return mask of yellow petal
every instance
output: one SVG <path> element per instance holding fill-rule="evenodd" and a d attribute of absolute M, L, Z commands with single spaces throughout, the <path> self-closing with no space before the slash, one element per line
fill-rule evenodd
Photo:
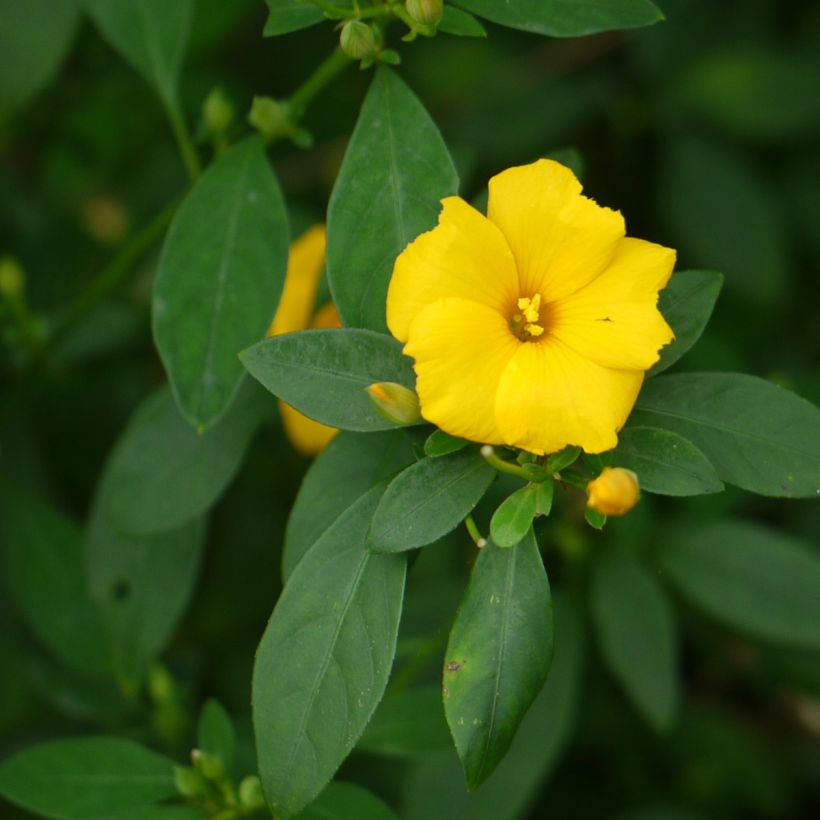
<path fill-rule="evenodd" d="M 411 323 L 423 308 L 440 299 L 454 297 L 469 299 L 506 314 L 511 312 L 518 297 L 518 284 L 513 257 L 501 232 L 484 216 L 457 196 L 443 199 L 438 226 L 418 237 L 397 258 L 387 296 L 387 320 L 390 331 L 399 341 L 406 341 Z"/>
<path fill-rule="evenodd" d="M 341 318 L 334 302 L 328 302 L 318 309 L 309 326 L 314 329 L 329 329 L 342 327 Z"/>
<path fill-rule="evenodd" d="M 336 428 L 327 426 L 307 417 L 291 406 L 280 401 L 279 406 L 283 427 L 288 438 L 296 450 L 307 456 L 316 456 L 331 441 L 338 431 Z"/>
<path fill-rule="evenodd" d="M 598 206 L 593 200 L 581 195 L 582 186 L 570 169 L 552 160 L 540 160 L 532 164 L 509 169 L 490 179 L 488 217 L 501 229 L 515 257 L 519 274 L 521 295 L 528 297 L 538 293 L 549 303 L 574 292 L 596 277 L 610 262 L 618 241 L 625 233 L 624 221 L 619 212 Z"/>
<path fill-rule="evenodd" d="M 325 225 L 315 225 L 292 243 L 289 254 L 287 273 L 282 296 L 276 313 L 267 335 L 272 336 L 304 329 L 308 327 L 315 305 L 316 292 L 325 261 Z"/>
<path fill-rule="evenodd" d="M 599 453 L 613 448 L 617 442 L 617 432 L 625 422 L 636 399 L 643 379 L 641 371 L 622 371 L 605 368 L 583 357 L 556 339 L 549 338 L 542 342 L 522 343 L 500 378 L 495 406 L 496 422 L 505 442 L 537 454 L 552 453 L 570 444 L 579 446 L 589 453 Z"/>
<path fill-rule="evenodd" d="M 414 358 L 418 392 L 423 417 L 453 435 L 484 443 L 504 443 L 495 424 L 494 404 L 499 381 L 504 370 L 521 344 L 512 334 L 504 317 L 496 311 L 481 304 L 458 298 L 447 298 L 429 305 L 416 316 L 409 330 L 409 340 L 404 349 L 405 353 Z"/>
<path fill-rule="evenodd" d="M 658 291 L 668 283 L 675 261 L 675 251 L 643 240 L 624 238 L 619 244 L 613 261 L 601 275 L 581 290 L 552 305 L 550 316 L 550 332 L 578 353 L 606 367 L 647 370 L 658 360 L 660 349 L 674 338 L 672 331 L 657 308 Z"/>

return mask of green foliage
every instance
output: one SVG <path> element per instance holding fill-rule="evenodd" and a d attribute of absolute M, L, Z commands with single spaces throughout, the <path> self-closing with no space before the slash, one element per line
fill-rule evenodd
<path fill-rule="evenodd" d="M 522 540 L 529 530 L 539 507 L 539 485 L 529 485 L 521 488 L 509 496 L 498 508 L 492 517 L 490 531 L 493 542 L 499 547 L 505 548 L 514 546 Z"/>
<path fill-rule="evenodd" d="M 365 389 L 376 382 L 390 381 L 412 388 L 416 382 L 409 359 L 402 355 L 400 344 L 390 337 L 367 330 L 332 329 L 286 334 L 271 338 L 243 351 L 240 358 L 247 371 L 270 391 L 308 416 L 327 425 L 347 430 L 366 432 L 390 429 L 396 426 L 377 412 Z"/>
<path fill-rule="evenodd" d="M 199 716 L 197 737 L 199 750 L 217 757 L 228 771 L 234 767 L 236 752 L 236 732 L 230 717 L 223 707 L 218 701 L 211 699 L 206 702 Z"/>
<path fill-rule="evenodd" d="M 400 78 L 391 69 L 381 68 L 376 72 L 346 152 L 328 207 L 328 275 L 334 300 L 345 325 L 386 331 L 385 300 L 394 261 L 399 252 L 420 233 L 435 226 L 440 199 L 457 191 L 458 177 L 441 135 L 420 102 Z"/>
<path fill-rule="evenodd" d="M 218 160 L 195 185 L 180 207 L 166 239 L 153 296 L 153 324 L 155 340 L 183 416 L 200 431 L 210 426 L 222 416 L 237 392 L 243 373 L 236 354 L 263 336 L 274 316 L 285 277 L 288 236 L 287 218 L 281 192 L 258 139 L 249 137 Z"/>
<path fill-rule="evenodd" d="M 424 453 L 427 457 L 434 458 L 443 456 L 461 450 L 469 444 L 468 441 L 448 434 L 441 430 L 436 429 L 426 440 L 424 446 Z"/>
<path fill-rule="evenodd" d="M 384 488 L 380 484 L 365 494 L 331 525 L 295 568 L 269 622 L 257 652 L 253 681 L 253 709 L 260 774 L 269 803 L 276 815 L 284 818 L 294 816 L 322 790 L 360 736 L 384 692 L 394 653 L 405 578 L 406 561 L 403 556 L 376 555 L 365 550 L 368 524 Z"/>
<path fill-rule="evenodd" d="M 359 786 L 347 783 L 335 782 L 330 784 L 314 803 L 298 815 L 299 820 L 398 820 L 397 816 L 383 801 Z"/>
<path fill-rule="evenodd" d="M 608 666 L 636 707 L 650 724 L 658 729 L 668 729 L 677 715 L 678 699 L 677 636 L 672 607 L 663 589 L 650 572 L 634 559 L 614 554 L 598 564 L 592 581 L 591 606 L 601 651 Z"/>
<path fill-rule="evenodd" d="M 125 810 L 154 804 L 176 795 L 172 772 L 172 761 L 128 740 L 115 737 L 88 737 L 55 741 L 22 751 L 0 764 L 0 793 L 19 805 L 46 817 L 85 820 L 125 815 Z"/>
<path fill-rule="evenodd" d="M 284 34 L 314 25 L 323 19 L 322 11 L 316 6 L 296 0 L 266 0 L 269 10 L 269 15 L 264 28 L 264 36 L 272 36 Z"/>
<path fill-rule="evenodd" d="M 545 682 L 552 658 L 553 638 L 553 618 L 549 584 L 532 530 L 515 548 L 503 550 L 490 541 L 481 551 L 472 572 L 469 587 L 461 605 L 449 639 L 444 662 L 444 698 L 445 712 L 470 788 L 476 788 L 490 775 L 504 756 L 523 717 Z"/>
<path fill-rule="evenodd" d="M 442 18 L 437 27 L 439 31 L 459 36 L 470 37 L 486 37 L 487 33 L 485 29 L 477 19 L 468 13 L 453 6 L 444 6 Z"/>
<path fill-rule="evenodd" d="M 810 545 L 762 526 L 736 521 L 726 520 L 679 535 L 664 546 L 661 556 L 662 565 L 670 579 L 693 604 L 720 621 L 755 638 L 776 643 L 816 650 L 820 649 L 820 633 L 817 628 L 820 617 L 820 597 L 816 594 L 820 580 L 820 560 Z"/>

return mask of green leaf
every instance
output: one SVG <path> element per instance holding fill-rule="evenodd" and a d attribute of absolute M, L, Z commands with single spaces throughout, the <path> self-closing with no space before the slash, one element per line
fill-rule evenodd
<path fill-rule="evenodd" d="M 193 8 L 193 0 L 177 0 L 170 2 L 163 0 L 84 0 L 86 8 L 103 37 L 146 79 L 169 109 L 178 111 L 178 83 L 189 35 Z"/>
<path fill-rule="evenodd" d="M 653 493 L 675 496 L 687 496 L 713 493 L 722 491 L 724 487 L 713 466 L 702 452 L 689 441 L 676 433 L 652 427 L 633 426 L 620 432 L 618 446 L 612 453 L 612 464 L 634 471 L 638 476 L 641 489 Z"/>
<path fill-rule="evenodd" d="M 591 606 L 602 655 L 610 670 L 644 718 L 657 730 L 668 729 L 675 719 L 678 708 L 678 652 L 676 628 L 672 608 L 664 590 L 647 570 L 632 558 L 621 555 L 610 555 L 595 566 L 591 588 Z"/>
<path fill-rule="evenodd" d="M 236 354 L 254 342 L 263 338 L 275 312 L 283 286 L 288 254 L 287 216 L 279 186 L 258 139 L 249 137 L 215 161 L 198 181 L 178 209 L 165 243 L 154 288 L 152 309 L 154 337 L 182 413 L 195 427 L 204 429 L 217 420 L 228 407 L 238 388 L 244 372 Z"/>
<path fill-rule="evenodd" d="M 437 26 L 437 30 L 446 33 L 459 36 L 472 37 L 486 37 L 487 33 L 482 24 L 474 17 L 470 14 L 454 6 L 446 5 L 443 10 L 443 15 Z"/>
<path fill-rule="evenodd" d="M 362 497 L 335 522 L 296 566 L 277 604 L 258 649 L 253 679 L 253 711 L 260 775 L 272 810 L 277 817 L 290 818 L 306 806 L 324 787 L 359 738 L 384 692 L 394 655 L 405 580 L 405 556 L 375 555 L 364 549 L 370 520 L 384 488 L 379 484 Z"/>
<path fill-rule="evenodd" d="M 384 756 L 406 758 L 420 757 L 451 748 L 451 739 L 442 708 L 441 688 L 437 686 L 425 686 L 388 695 L 379 706 L 357 745 L 357 750 Z"/>
<path fill-rule="evenodd" d="M 670 140 L 661 163 L 661 177 L 658 188 L 662 192 L 658 206 L 674 241 L 688 250 L 687 256 L 697 264 L 713 266 L 725 274 L 727 288 L 738 300 L 762 309 L 771 310 L 781 303 L 790 280 L 787 240 L 779 199 L 756 168 L 736 149 L 714 140 L 681 137 Z"/>
<path fill-rule="evenodd" d="M 8 587 L 31 629 L 58 656 L 77 669 L 94 674 L 109 673 L 109 664 L 105 643 L 105 633 L 99 611 L 90 597 L 85 578 L 84 543 L 82 533 L 69 519 L 39 500 L 4 482 L 0 486 L 3 492 L 2 519 Z"/>
<path fill-rule="evenodd" d="M 723 373 L 689 373 L 663 376 L 650 380 L 642 391 L 630 421 L 633 425 L 658 427 L 676 432 L 692 442 L 711 462 L 722 480 L 752 492 L 777 497 L 816 497 L 820 488 L 820 411 L 806 400 L 769 382 L 748 375 Z"/>
<path fill-rule="evenodd" d="M 526 810 L 544 786 L 568 742 L 575 725 L 583 688 L 582 676 L 586 639 L 578 607 L 568 599 L 555 595 L 555 655 L 547 681 L 525 716 L 508 752 L 493 774 L 474 792 L 455 786 L 462 776 L 456 754 L 432 755 L 411 769 L 403 793 L 402 817 L 406 820 L 453 820 L 458 817 L 473 820 L 519 820 L 527 815 Z"/>
<path fill-rule="evenodd" d="M 584 514 L 586 522 L 592 527 L 597 530 L 602 530 L 607 521 L 607 515 L 589 507 L 584 507 Z"/>
<path fill-rule="evenodd" d="M 581 448 L 576 446 L 571 445 L 549 456 L 546 464 L 546 468 L 549 473 L 559 472 L 575 463 L 581 452 Z"/>
<path fill-rule="evenodd" d="M 399 820 L 396 814 L 379 798 L 359 786 L 341 782 L 335 782 L 330 784 L 310 806 L 298 815 L 298 820 Z"/>
<path fill-rule="evenodd" d="M 537 511 L 539 496 L 537 485 L 528 485 L 519 489 L 506 498 L 497 509 L 491 519 L 490 530 L 492 539 L 497 546 L 504 548 L 513 547 L 523 539 L 529 530 Z"/>
<path fill-rule="evenodd" d="M 417 235 L 435 226 L 441 198 L 457 192 L 458 177 L 442 137 L 421 103 L 399 77 L 389 69 L 382 67 L 376 71 L 350 142 L 329 203 L 328 224 L 327 273 L 334 299 L 345 325 L 386 331 L 385 309 L 387 289 L 396 257 Z"/>
<path fill-rule="evenodd" d="M 319 538 L 357 501 L 373 487 L 391 478 L 399 471 L 415 460 L 411 440 L 402 430 L 395 430 L 364 435 L 346 432 L 339 433 L 312 464 L 303 481 L 291 511 L 286 530 L 282 562 L 284 579 L 288 578 L 299 561 Z"/>
<path fill-rule="evenodd" d="M 368 538 L 368 547 L 377 552 L 400 552 L 429 544 L 456 528 L 473 509 L 484 494 L 495 476 L 495 471 L 487 465 L 476 449 L 472 448 L 439 458 L 426 458 L 408 467 L 392 480 L 385 492 L 374 515 Z"/>
<path fill-rule="evenodd" d="M 236 733 L 230 717 L 222 705 L 214 699 L 209 699 L 205 704 L 199 716 L 197 735 L 199 749 L 220 759 L 227 770 L 231 770 L 234 764 L 236 753 Z"/>
<path fill-rule="evenodd" d="M 365 389 L 375 382 L 392 381 L 413 389 L 415 379 L 410 360 L 402 354 L 401 345 L 392 338 L 372 331 L 349 329 L 303 331 L 276 336 L 243 351 L 239 357 L 248 372 L 274 394 L 306 415 L 329 426 L 361 432 L 394 429 L 395 425 L 376 411 Z"/>
<path fill-rule="evenodd" d="M 723 521 L 692 531 L 683 531 L 663 547 L 661 555 L 662 566 L 674 584 L 691 603 L 729 626 L 758 639 L 788 646 L 820 651 L 820 594 L 820 559 L 811 545 L 772 529 L 739 521 Z"/>
<path fill-rule="evenodd" d="M 316 6 L 302 0 L 266 0 L 269 10 L 269 15 L 262 34 L 267 37 L 285 34 L 312 26 L 321 22 L 325 19 L 322 11 Z"/>
<path fill-rule="evenodd" d="M 108 635 L 115 667 L 118 673 L 130 686 L 141 679 L 149 662 L 165 643 L 188 602 L 197 576 L 205 531 L 204 520 L 195 519 L 179 528 L 155 535 L 134 536 L 120 533 L 111 521 L 111 491 L 120 482 L 115 449 L 105 468 L 96 491 L 86 535 L 87 574 L 91 595 L 100 608 Z"/>
<path fill-rule="evenodd" d="M 118 441 L 114 454 L 116 482 L 112 480 L 110 502 L 111 521 L 117 530 L 134 535 L 149 535 L 174 529 L 203 514 L 219 498 L 238 470 L 249 441 L 264 418 L 274 413 L 274 403 L 270 396 L 249 380 L 243 386 L 227 413 L 212 428 L 198 435 L 181 416 L 169 390 L 161 388 L 138 408 Z"/>
<path fill-rule="evenodd" d="M 444 662 L 444 704 L 446 717 L 471 790 L 477 788 L 493 771 L 506 754 L 520 722 L 545 682 L 552 658 L 553 626 L 550 588 L 535 538 L 530 528 L 528 536 L 514 548 L 503 550 L 490 541 L 480 552 L 472 573 L 469 585 L 450 634 Z"/>
<path fill-rule="evenodd" d="M 129 809 L 147 805 L 176 796 L 172 761 L 131 741 L 114 737 L 86 737 L 53 741 L 29 748 L 0 763 L 0 794 L 23 808 L 48 817 L 87 820 L 117 816 Z"/>
<path fill-rule="evenodd" d="M 699 339 L 712 313 L 714 306 L 723 284 L 723 277 L 720 273 L 704 270 L 679 272 L 674 274 L 666 288 L 660 292 L 658 307 L 675 334 L 675 340 L 661 350 L 659 361 L 649 370 L 649 375 L 656 375 L 675 364 Z"/>
<path fill-rule="evenodd" d="M 542 482 L 538 482 L 535 486 L 536 494 L 536 515 L 541 516 L 547 516 L 551 513 L 554 495 L 554 482 L 550 479 Z"/>
<path fill-rule="evenodd" d="M 441 430 L 435 430 L 426 440 L 424 446 L 424 453 L 427 457 L 434 458 L 444 456 L 460 450 L 467 446 L 471 442 L 448 434 Z"/>
<path fill-rule="evenodd" d="M 604 31 L 634 28 L 650 25 L 664 19 L 658 7 L 648 0 L 548 0 L 517 0 L 513 2 L 499 2 L 495 0 L 456 0 L 457 4 L 465 9 L 500 25 L 555 37 L 576 37 Z"/>
<path fill-rule="evenodd" d="M 23 4 L 17 0 L 0 0 L 0 120 L 25 103 L 51 81 L 65 58 L 71 45 L 79 18 L 77 3 L 72 0 L 27 0 Z"/>

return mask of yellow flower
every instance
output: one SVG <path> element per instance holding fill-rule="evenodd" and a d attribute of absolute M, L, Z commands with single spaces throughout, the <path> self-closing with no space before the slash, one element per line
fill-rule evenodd
<path fill-rule="evenodd" d="M 657 361 L 659 350 L 674 337 L 656 306 L 659 291 L 669 281 L 675 260 L 674 250 L 626 236 L 623 216 L 581 195 L 581 184 L 569 169 L 549 159 L 508 169 L 490 180 L 487 218 L 458 197 L 445 198 L 437 227 L 415 239 L 397 258 L 387 297 L 387 324 L 414 362 L 423 417 L 448 433 L 479 442 L 512 445 L 537 454 L 554 452 L 575 444 L 592 454 L 612 449 L 641 388 L 645 371 Z"/>
<path fill-rule="evenodd" d="M 277 312 L 268 332 L 268 337 L 310 328 L 333 328 L 342 326 L 335 304 L 328 302 L 314 313 L 318 286 L 325 260 L 326 233 L 323 224 L 311 228 L 292 243 L 290 250 L 286 280 Z M 307 417 L 289 405 L 280 401 L 279 406 L 284 429 L 290 441 L 297 450 L 308 456 L 314 456 L 324 448 L 338 431 L 334 428 L 322 424 Z"/>
<path fill-rule="evenodd" d="M 607 516 L 621 516 L 627 513 L 636 505 L 640 498 L 640 489 L 637 475 L 633 472 L 624 468 L 612 467 L 605 467 L 597 478 L 589 482 L 587 486 L 587 506 Z"/>

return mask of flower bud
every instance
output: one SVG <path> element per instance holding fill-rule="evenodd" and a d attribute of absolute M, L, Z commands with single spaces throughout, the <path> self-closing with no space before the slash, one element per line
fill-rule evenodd
<path fill-rule="evenodd" d="M 14 300 L 20 298 L 23 293 L 25 285 L 25 277 L 22 268 L 17 260 L 10 256 L 5 256 L 0 259 L 0 296 Z"/>
<path fill-rule="evenodd" d="M 206 790 L 206 786 L 202 776 L 199 771 L 189 767 L 175 766 L 173 771 L 174 777 L 174 783 L 178 793 L 184 797 L 197 797 L 203 795 Z"/>
<path fill-rule="evenodd" d="M 591 509 L 608 516 L 621 516 L 630 511 L 637 503 L 640 497 L 640 489 L 637 475 L 628 469 L 616 467 L 605 467 L 599 476 L 587 484 L 587 506 Z"/>
<path fill-rule="evenodd" d="M 225 134 L 233 123 L 235 114 L 233 105 L 221 88 L 217 86 L 210 91 L 203 104 L 202 113 L 204 122 L 209 132 L 216 135 Z"/>
<path fill-rule="evenodd" d="M 440 22 L 443 15 L 443 0 L 406 0 L 406 8 L 408 13 L 412 19 L 420 24 L 434 26 Z"/>
<path fill-rule="evenodd" d="M 340 44 L 343 51 L 350 59 L 360 60 L 374 54 L 376 50 L 376 38 L 373 28 L 359 20 L 349 20 L 343 25 L 340 37 Z"/>
<path fill-rule="evenodd" d="M 254 96 L 251 109 L 248 118 L 249 123 L 265 137 L 269 139 L 277 137 L 288 132 L 290 127 L 286 105 L 272 98 L 264 96 Z"/>
<path fill-rule="evenodd" d="M 378 412 L 389 421 L 397 425 L 408 425 L 418 423 L 421 419 L 419 400 L 416 393 L 400 384 L 389 382 L 371 384 L 366 390 Z"/>
<path fill-rule="evenodd" d="M 258 808 L 264 806 L 264 797 L 261 782 L 258 776 L 254 775 L 247 775 L 240 783 L 238 789 L 238 794 L 240 803 L 243 807 L 252 808 Z"/>

